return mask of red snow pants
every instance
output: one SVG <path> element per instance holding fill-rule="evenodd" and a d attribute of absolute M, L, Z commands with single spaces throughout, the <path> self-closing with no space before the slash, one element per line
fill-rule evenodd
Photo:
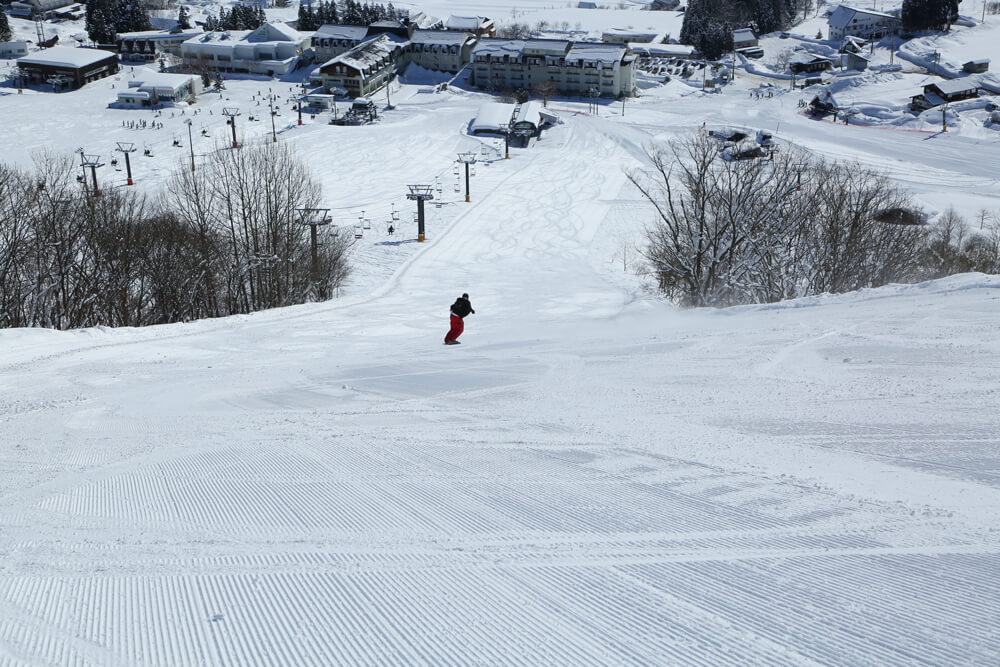
<path fill-rule="evenodd" d="M 450 316 L 450 323 L 451 327 L 445 338 L 446 343 L 456 340 L 464 332 L 464 322 L 462 317 L 452 314 Z"/>

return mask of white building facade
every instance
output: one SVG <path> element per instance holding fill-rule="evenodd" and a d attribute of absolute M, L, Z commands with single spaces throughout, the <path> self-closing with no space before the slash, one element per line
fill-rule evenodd
<path fill-rule="evenodd" d="M 859 9 L 840 4 L 828 19 L 828 39 L 833 40 L 841 40 L 847 36 L 855 36 L 867 39 L 873 39 L 900 32 L 902 23 L 899 17 L 871 10 Z"/>
<path fill-rule="evenodd" d="M 230 72 L 260 74 L 271 76 L 286 74 L 294 69 L 310 48 L 311 37 L 280 23 L 268 23 L 252 31 L 224 31 L 210 32 L 184 41 L 181 45 L 181 54 L 185 65 L 194 68 Z"/>
<path fill-rule="evenodd" d="M 593 92 L 602 97 L 634 96 L 636 88 L 636 57 L 626 45 L 556 40 L 519 40 L 485 39 L 473 49 L 472 84 L 486 90 L 522 89 L 529 90 L 539 84 L 551 81 L 560 94 L 589 95 Z"/>

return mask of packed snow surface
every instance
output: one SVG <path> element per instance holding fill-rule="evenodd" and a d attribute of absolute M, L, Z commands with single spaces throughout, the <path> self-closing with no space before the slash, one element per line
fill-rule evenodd
<path fill-rule="evenodd" d="M 332 302 L 149 329 L 0 330 L 0 665 L 161 666 L 411 664 L 650 665 L 686 664 L 991 665 L 1000 663 L 1000 314 L 1000 277 L 979 275 L 752 307 L 682 311 L 647 292 L 633 273 L 648 211 L 622 171 L 641 165 L 642 147 L 701 127 L 754 126 L 825 156 L 885 168 L 930 210 L 1000 208 L 996 139 L 962 128 L 937 135 L 819 122 L 797 114 L 798 93 L 748 101 L 746 91 L 760 82 L 739 80 L 734 89 L 707 95 L 676 82 L 588 114 L 586 100 L 550 100 L 563 121 L 504 161 L 496 138 L 471 138 L 467 127 L 489 95 L 413 84 L 400 86 L 373 126 L 333 127 L 321 116 L 298 127 L 284 105 L 277 132 L 315 169 L 337 224 L 351 232 L 358 217 L 373 220 L 351 251 L 356 274 Z M 186 115 L 155 117 L 164 130 L 118 130 L 124 121 L 153 115 L 105 108 L 130 75 L 55 97 L 34 91 L 0 98 L 9 160 L 26 163 L 32 151 L 125 140 L 148 142 L 155 157 L 134 159 L 137 186 L 154 190 L 187 149 Z M 198 160 L 228 135 L 219 108 L 239 103 L 246 140 L 270 139 L 270 123 L 249 122 L 257 91 L 279 83 L 233 79 L 223 94 L 202 93 L 194 128 Z M 434 183 L 425 243 L 417 244 L 406 184 Z M 448 305 L 468 291 L 474 308 L 460 346 L 444 347 Z M 469 204 L 453 164 L 458 151 L 479 154 Z M 385 230 L 393 207 L 402 213 L 395 236 Z M 120 183 L 125 176 L 108 168 L 102 177 Z"/>

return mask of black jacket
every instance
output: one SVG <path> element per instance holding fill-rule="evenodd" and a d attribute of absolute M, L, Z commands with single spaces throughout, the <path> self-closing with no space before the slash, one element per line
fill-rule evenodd
<path fill-rule="evenodd" d="M 472 309 L 470 301 L 460 296 L 451 307 L 451 313 L 463 318 L 470 314 L 470 313 L 475 314 L 474 308 Z"/>

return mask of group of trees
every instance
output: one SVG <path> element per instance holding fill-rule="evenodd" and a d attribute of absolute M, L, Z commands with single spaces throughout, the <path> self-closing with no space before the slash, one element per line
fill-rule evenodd
<path fill-rule="evenodd" d="M 5 41 L 10 41 L 12 38 L 12 31 L 10 27 L 8 18 L 6 13 L 0 10 L 0 42 Z"/>
<path fill-rule="evenodd" d="M 298 30 L 315 30 L 325 24 L 360 25 L 369 25 L 379 21 L 397 19 L 397 13 L 391 2 L 386 5 L 366 2 L 363 4 L 354 0 L 345 0 L 338 9 L 337 0 L 321 1 L 314 3 L 308 2 L 302 2 L 299 7 L 298 18 Z"/>
<path fill-rule="evenodd" d="M 903 0 L 900 16 L 904 30 L 911 31 L 934 30 L 947 30 L 958 18 L 958 6 L 962 0 Z"/>
<path fill-rule="evenodd" d="M 264 11 L 261 7 L 254 7 L 242 4 L 237 4 L 227 11 L 225 7 L 220 7 L 218 17 L 211 15 L 207 16 L 204 25 L 206 31 L 243 30 L 254 30 L 268 21 Z"/>
<path fill-rule="evenodd" d="M 218 151 L 196 172 L 180 165 L 159 197 L 148 197 L 136 188 L 107 188 L 97 197 L 77 181 L 80 168 L 72 159 L 46 154 L 38 157 L 31 171 L 0 165 L 0 327 L 40 326 L 64 329 L 97 325 L 139 326 L 227 315 L 328 298 L 347 276 L 347 236 L 327 232 L 313 267 L 309 228 L 301 223 L 299 208 L 318 206 L 321 190 L 306 168 L 284 144 L 268 144 Z"/>
<path fill-rule="evenodd" d="M 148 30 L 152 29 L 149 14 L 141 0 L 89 0 L 86 6 L 85 25 L 88 36 L 92 41 L 98 44 L 114 44 L 118 33 Z"/>
<path fill-rule="evenodd" d="M 813 8 L 813 0 L 691 0 L 688 4 L 680 34 L 680 42 L 694 46 L 706 58 L 715 60 L 733 47 L 732 30 L 750 27 L 758 35 L 785 29 L 799 17 L 807 14 Z"/>
<path fill-rule="evenodd" d="M 900 214 L 915 210 L 909 196 L 883 175 L 860 165 L 825 161 L 794 150 L 776 154 L 768 161 L 727 159 L 719 141 L 701 133 L 647 151 L 651 168 L 629 172 L 629 178 L 656 210 L 655 220 L 647 230 L 646 260 L 661 292 L 681 303 L 695 306 L 763 303 L 827 292 L 837 293 L 896 282 L 910 282 L 968 270 L 1000 271 L 1000 236 L 967 238 L 952 224 L 949 234 L 931 233 L 932 227 L 919 224 L 897 224 L 902 217 L 912 222 L 914 216 Z"/>

